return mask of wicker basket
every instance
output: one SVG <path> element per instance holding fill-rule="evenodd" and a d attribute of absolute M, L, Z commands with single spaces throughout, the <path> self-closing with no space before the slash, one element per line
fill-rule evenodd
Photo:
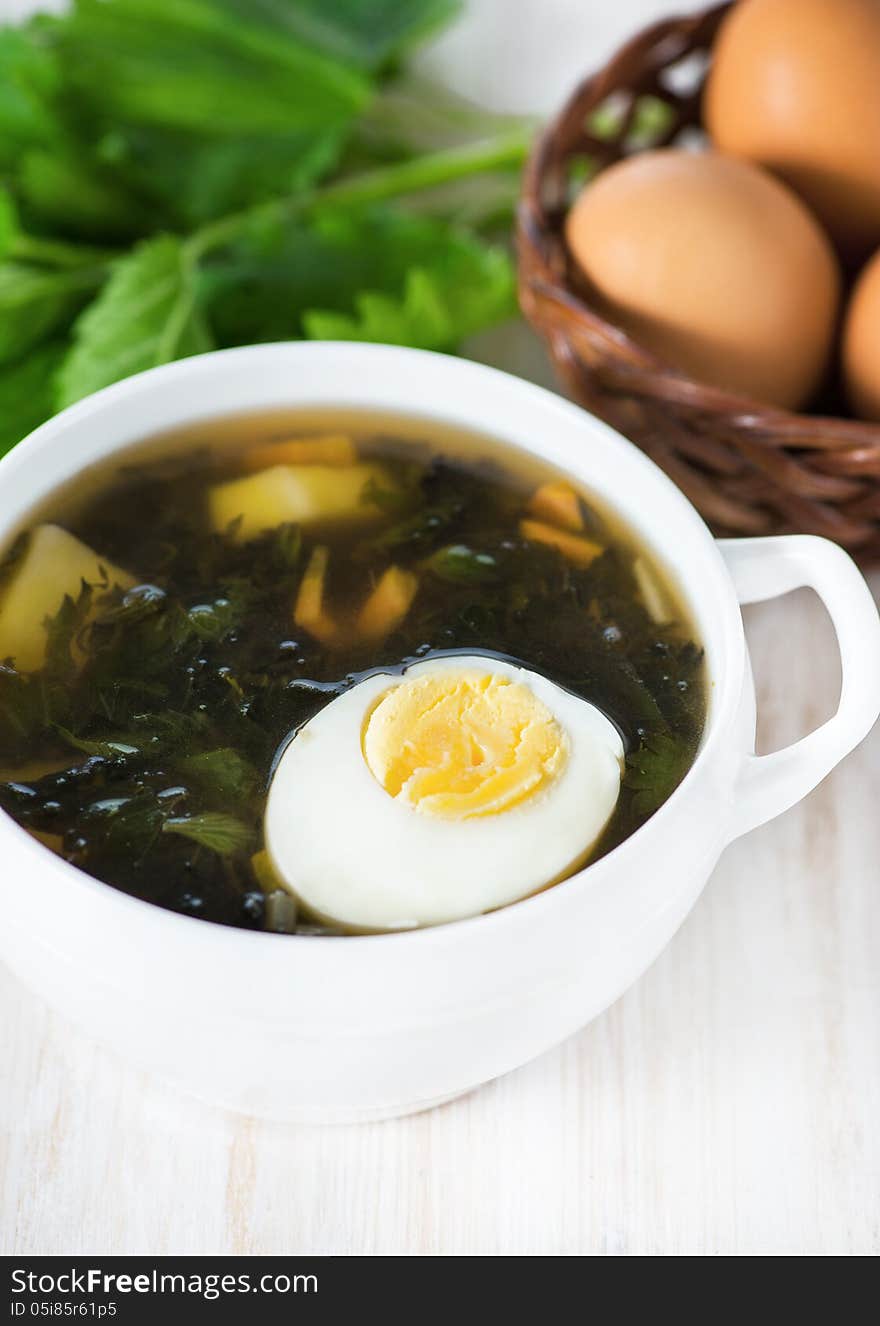
<path fill-rule="evenodd" d="M 843 419 L 790 413 L 696 382 L 657 359 L 597 313 L 567 256 L 562 227 L 579 169 L 599 169 L 643 146 L 659 146 L 682 140 L 699 128 L 702 87 L 714 37 L 730 4 L 720 4 L 701 14 L 662 21 L 634 38 L 602 70 L 582 83 L 536 144 L 525 173 L 518 228 L 520 300 L 526 316 L 546 340 L 557 369 L 574 398 L 636 442 L 676 481 L 718 533 L 747 535 L 797 531 L 825 535 L 841 543 L 863 563 L 880 562 L 880 426 Z M 647 142 L 634 140 L 634 129 L 648 108 L 654 112 L 655 130 Z"/>

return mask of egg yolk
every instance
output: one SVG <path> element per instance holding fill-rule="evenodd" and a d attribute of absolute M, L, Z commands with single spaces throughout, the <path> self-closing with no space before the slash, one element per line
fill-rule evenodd
<path fill-rule="evenodd" d="M 434 672 L 401 682 L 382 697 L 367 718 L 362 740 L 364 757 L 372 774 L 390 796 L 406 801 L 421 813 L 451 821 L 499 814 L 535 795 L 557 778 L 568 760 L 568 737 L 555 717 L 527 686 L 503 676 L 465 671 Z"/>

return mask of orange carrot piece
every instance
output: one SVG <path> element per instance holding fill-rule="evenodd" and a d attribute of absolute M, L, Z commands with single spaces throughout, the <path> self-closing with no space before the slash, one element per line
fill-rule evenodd
<path fill-rule="evenodd" d="M 542 543 L 555 548 L 568 560 L 582 568 L 589 566 L 604 550 L 601 545 L 587 538 L 559 530 L 550 525 L 532 519 L 522 519 L 519 526 L 521 535 L 529 541 Z"/>
<path fill-rule="evenodd" d="M 528 504 L 527 509 L 530 515 L 537 520 L 567 531 L 577 533 L 583 530 L 584 524 L 580 501 L 577 492 L 564 480 L 542 484 L 533 494 Z"/>
<path fill-rule="evenodd" d="M 301 465 L 318 464 L 332 466 L 345 466 L 354 464 L 357 459 L 357 452 L 352 439 L 344 435 L 322 436 L 287 439 L 258 445 L 251 448 L 244 454 L 244 465 L 249 470 L 259 470 L 281 464 Z"/>
<path fill-rule="evenodd" d="M 382 640 L 401 623 L 409 610 L 418 588 L 418 579 L 413 573 L 393 564 L 385 571 L 365 602 L 358 616 L 356 631 L 359 638 L 368 641 Z"/>

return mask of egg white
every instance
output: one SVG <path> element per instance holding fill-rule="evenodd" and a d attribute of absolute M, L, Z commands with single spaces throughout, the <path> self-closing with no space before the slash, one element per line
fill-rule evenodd
<path fill-rule="evenodd" d="M 473 916 L 515 902 L 569 875 L 586 859 L 611 816 L 619 794 L 624 752 L 619 732 L 596 707 L 529 670 L 479 655 L 426 660 L 399 674 L 374 674 L 333 700 L 302 727 L 281 756 L 270 787 L 265 820 L 266 845 L 274 866 L 288 888 L 309 910 L 325 920 L 355 930 L 394 930 L 433 925 Z M 565 767 L 549 786 L 515 806 L 498 814 L 460 820 L 436 819 L 389 795 L 369 770 L 362 751 L 363 724 L 377 702 L 395 684 L 431 671 L 452 672 L 457 670 L 505 676 L 528 687 L 564 728 L 569 746 Z"/>

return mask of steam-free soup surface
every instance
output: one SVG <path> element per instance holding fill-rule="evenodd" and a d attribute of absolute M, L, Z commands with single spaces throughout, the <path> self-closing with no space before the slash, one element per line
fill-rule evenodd
<path fill-rule="evenodd" d="M 485 440 L 442 433 L 421 423 L 361 417 L 237 419 L 154 443 L 48 504 L 8 553 L 0 590 L 0 805 L 47 846 L 98 879 L 166 908 L 230 925 L 313 934 L 323 928 L 283 888 L 262 846 L 262 820 L 272 769 L 294 732 L 328 703 L 375 669 L 393 672 L 438 653 L 496 655 L 541 674 L 602 710 L 621 733 L 627 762 L 617 806 L 592 857 L 605 853 L 640 826 L 671 794 L 695 757 L 706 705 L 702 650 L 681 599 L 646 549 L 561 477 Z M 336 831 L 344 832 L 346 806 L 340 805 Z"/>

